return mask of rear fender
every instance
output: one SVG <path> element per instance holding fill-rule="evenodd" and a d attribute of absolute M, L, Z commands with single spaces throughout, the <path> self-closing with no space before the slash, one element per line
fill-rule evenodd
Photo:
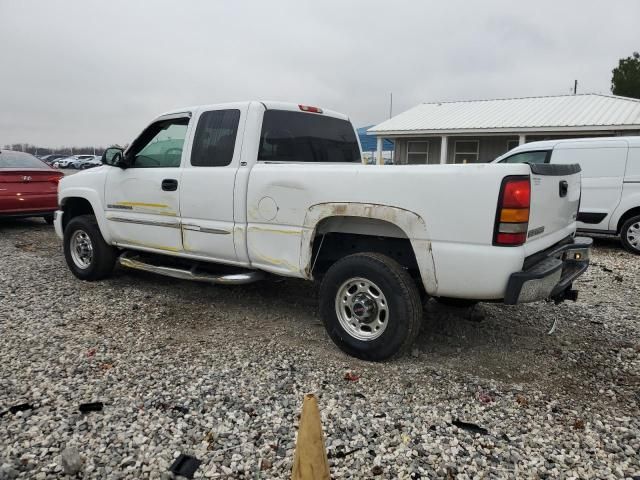
<path fill-rule="evenodd" d="M 420 216 L 413 212 L 395 207 L 365 203 L 322 203 L 310 207 L 305 217 L 301 241 L 301 255 L 300 264 L 306 278 L 312 278 L 312 256 L 314 240 L 318 234 L 318 226 L 322 220 L 334 217 L 356 217 L 381 220 L 392 224 L 399 228 L 410 241 L 418 264 L 422 281 L 427 293 L 434 294 L 437 290 L 437 281 L 432 252 L 431 243 L 428 239 L 426 223 Z"/>

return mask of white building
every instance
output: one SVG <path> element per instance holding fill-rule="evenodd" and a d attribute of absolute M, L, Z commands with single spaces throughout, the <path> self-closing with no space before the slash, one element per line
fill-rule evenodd
<path fill-rule="evenodd" d="M 640 100 L 618 96 L 595 94 L 579 94 L 558 96 L 429 103 L 424 103 L 391 118 L 369 129 L 367 134 L 377 136 L 377 144 L 380 151 L 384 139 L 394 140 L 394 162 L 400 164 L 475 163 L 488 162 L 518 145 L 526 142 L 556 138 L 569 138 L 623 135 L 640 135 Z"/>

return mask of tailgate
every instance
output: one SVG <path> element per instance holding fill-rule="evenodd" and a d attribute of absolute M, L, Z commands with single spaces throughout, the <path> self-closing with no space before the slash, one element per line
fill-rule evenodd
<path fill-rule="evenodd" d="M 577 212 L 579 207 L 581 191 L 581 170 L 578 164 L 531 164 L 531 201 L 527 240 L 525 247 L 528 256 L 554 244 L 566 237 L 575 233 Z"/>

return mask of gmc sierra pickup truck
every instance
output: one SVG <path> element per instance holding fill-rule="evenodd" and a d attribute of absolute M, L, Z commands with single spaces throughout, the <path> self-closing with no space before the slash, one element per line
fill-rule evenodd
<path fill-rule="evenodd" d="M 70 270 L 81 280 L 97 280 L 109 276 L 115 264 L 179 278 L 226 285 L 253 282 L 273 275 L 320 280 L 320 312 L 330 338 L 345 352 L 367 360 L 382 360 L 408 348 L 417 335 L 423 318 L 422 299 L 430 296 L 445 302 L 501 301 L 510 304 L 550 299 L 557 301 L 576 297 L 571 282 L 588 268 L 590 239 L 574 238 L 580 194 L 580 168 L 575 165 L 486 164 L 465 165 L 363 165 L 357 136 L 348 118 L 342 114 L 306 105 L 256 101 L 184 108 L 159 116 L 126 149 L 108 148 L 103 155 L 103 166 L 62 179 L 59 189 L 59 206 L 54 222 Z"/>

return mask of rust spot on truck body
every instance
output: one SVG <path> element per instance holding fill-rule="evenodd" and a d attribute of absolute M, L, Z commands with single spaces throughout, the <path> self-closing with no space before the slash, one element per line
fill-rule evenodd
<path fill-rule="evenodd" d="M 304 225 L 308 230 L 303 231 L 301 242 L 301 257 L 300 262 L 305 278 L 313 279 L 311 270 L 313 262 L 312 256 L 314 240 L 319 233 L 317 229 L 321 221 L 333 217 L 354 217 L 374 219 L 386 222 L 400 229 L 410 241 L 417 261 L 423 283 L 428 293 L 433 294 L 437 289 L 437 283 L 431 245 L 428 235 L 425 221 L 415 213 L 401 208 L 385 205 L 362 203 L 332 203 L 318 204 L 311 207 L 305 216 Z"/>

